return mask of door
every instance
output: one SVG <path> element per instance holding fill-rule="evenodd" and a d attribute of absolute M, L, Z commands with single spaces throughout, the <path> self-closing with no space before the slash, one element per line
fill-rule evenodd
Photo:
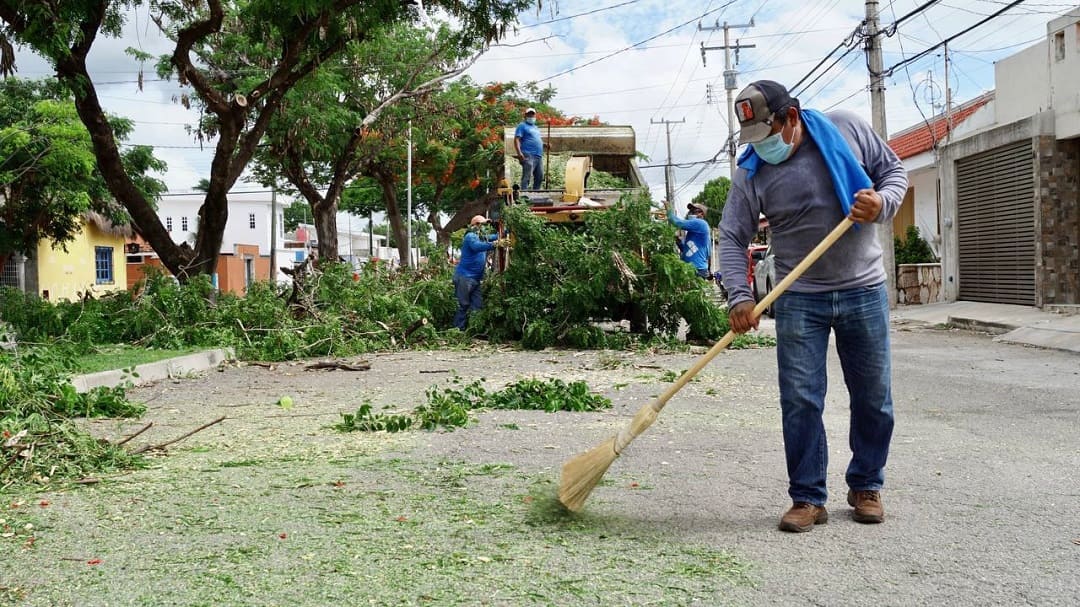
<path fill-rule="evenodd" d="M 1034 164 L 1031 142 L 1026 140 L 958 160 L 956 163 L 959 300 L 1025 305 L 1035 305 L 1035 229 Z"/>

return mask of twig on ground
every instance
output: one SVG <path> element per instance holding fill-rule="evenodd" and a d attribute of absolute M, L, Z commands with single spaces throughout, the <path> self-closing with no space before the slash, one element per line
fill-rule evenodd
<path fill-rule="evenodd" d="M 190 436 L 204 429 L 220 422 L 226 419 L 224 415 L 195 429 L 173 440 L 163 443 L 155 445 L 147 445 L 135 450 L 130 453 L 134 454 L 139 454 L 151 450 L 159 450 L 185 439 Z"/>
<path fill-rule="evenodd" d="M 370 370 L 371 366 L 367 361 L 361 361 L 354 365 L 336 361 L 327 361 L 323 362 L 317 362 L 305 366 L 305 370 L 322 369 L 336 369 L 348 371 L 363 371 Z"/>
<path fill-rule="evenodd" d="M 149 422 L 139 430 L 116 443 L 115 442 L 115 446 L 119 446 L 123 445 L 144 432 L 153 426 L 153 422 Z"/>

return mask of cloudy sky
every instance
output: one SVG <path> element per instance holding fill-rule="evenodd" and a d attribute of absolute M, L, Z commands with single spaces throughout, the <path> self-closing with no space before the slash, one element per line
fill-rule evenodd
<path fill-rule="evenodd" d="M 608 123 L 634 126 L 638 150 L 648 157 L 641 165 L 662 165 L 667 159 L 664 121 L 671 121 L 671 140 L 678 202 L 688 201 L 710 179 L 730 174 L 725 153 L 713 162 L 728 136 L 723 50 L 708 51 L 703 66 L 701 46 L 723 46 L 725 34 L 716 25 L 754 23 L 753 27 L 730 29 L 731 44 L 755 45 L 738 53 L 738 88 L 756 79 L 773 79 L 795 88 L 805 108 L 854 110 L 869 120 L 868 70 L 860 45 L 844 46 L 865 16 L 865 2 L 852 0 L 544 0 L 542 9 L 521 14 L 518 30 L 480 59 L 467 73 L 476 81 L 534 81 L 558 89 L 552 104 L 570 116 L 597 117 Z M 884 67 L 889 68 L 941 43 L 1007 7 L 1007 11 L 949 42 L 949 79 L 953 102 L 960 103 L 994 88 L 993 62 L 1046 39 L 1046 22 L 1078 6 L 1064 1 L 1030 0 L 1008 9 L 1009 0 L 880 0 L 881 27 L 901 21 L 894 34 L 884 40 Z M 171 168 L 165 179 L 172 192 L 185 192 L 209 173 L 211 146 L 202 151 L 185 129 L 195 116 L 173 101 L 180 91 L 171 83 L 156 82 L 148 69 L 144 91 L 136 89 L 137 68 L 122 50 L 134 46 L 155 54 L 169 50 L 142 8 L 132 15 L 122 40 L 99 39 L 91 58 L 91 71 L 107 110 L 136 120 L 131 143 L 150 144 Z M 945 54 L 941 47 L 896 70 L 886 80 L 887 128 L 894 134 L 944 110 Z M 47 64 L 23 51 L 19 59 L 19 76 L 31 78 L 49 75 Z M 657 200 L 664 196 L 663 167 L 659 166 L 643 170 Z M 832 53 L 817 71 L 811 70 Z"/>

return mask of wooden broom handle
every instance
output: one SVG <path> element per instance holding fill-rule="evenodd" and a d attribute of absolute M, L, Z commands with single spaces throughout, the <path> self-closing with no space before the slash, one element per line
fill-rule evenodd
<path fill-rule="evenodd" d="M 672 397 L 706 366 L 716 356 L 730 345 L 737 334 L 730 330 L 703 355 L 667 389 L 653 401 L 640 409 L 630 424 L 628 433 L 620 433 L 616 441 L 616 453 L 621 452 L 624 447 L 651 424 L 657 414 Z M 849 229 L 855 224 L 849 217 L 845 217 L 787 276 L 754 307 L 753 312 L 754 318 L 758 317 Z"/>

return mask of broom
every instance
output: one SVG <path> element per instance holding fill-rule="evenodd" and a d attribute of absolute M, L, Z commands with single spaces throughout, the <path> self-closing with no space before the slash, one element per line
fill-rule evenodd
<path fill-rule="evenodd" d="M 652 424 L 668 401 L 706 365 L 732 342 L 736 335 L 730 330 L 655 400 L 639 409 L 629 423 L 616 434 L 599 445 L 568 460 L 563 466 L 558 495 L 559 501 L 570 511 L 580 511 L 591 492 L 617 457 L 632 441 Z M 756 319 L 768 307 L 853 225 L 852 219 L 844 218 L 787 276 L 754 307 L 753 314 Z"/>

